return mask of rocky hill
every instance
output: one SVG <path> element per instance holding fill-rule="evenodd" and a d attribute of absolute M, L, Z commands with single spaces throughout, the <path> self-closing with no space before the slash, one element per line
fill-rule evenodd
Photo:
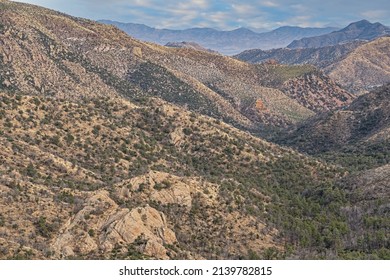
<path fill-rule="evenodd" d="M 390 37 L 384 37 L 360 46 L 351 52 L 344 58 L 324 68 L 324 71 L 334 80 L 349 91 L 357 93 L 364 93 L 374 88 L 390 82 Z"/>
<path fill-rule="evenodd" d="M 345 169 L 273 144 L 237 128 L 269 122 L 275 125 L 277 121 L 294 123 L 314 113 L 276 88 L 267 88 L 264 84 L 279 85 L 289 79 L 298 77 L 312 70 L 304 67 L 287 68 L 276 65 L 264 68 L 221 56 L 187 49 L 171 49 L 134 40 L 116 28 L 30 5 L 0 0 L 0 163 L 0 255 L 0 259 L 211 259 L 356 258 L 381 257 L 389 255 L 385 244 L 375 243 L 376 247 L 366 249 L 359 245 L 351 249 L 347 247 L 348 233 L 356 232 L 341 210 L 348 204 L 347 191 L 337 187 L 336 183 L 347 175 Z M 260 113 L 246 111 L 252 104 Z M 255 101 L 264 98 L 264 104 Z"/>
<path fill-rule="evenodd" d="M 279 89 L 292 99 L 297 101 L 301 105 L 317 113 L 326 111 L 345 106 L 352 102 L 355 98 L 355 96 L 344 90 L 321 71 L 310 65 L 297 65 L 291 66 L 279 64 L 275 61 L 270 60 L 262 64 L 257 64 L 256 67 L 264 73 L 260 79 L 261 83 L 265 86 Z"/>
<path fill-rule="evenodd" d="M 81 19 L 66 19 L 56 16 L 52 22 L 50 16 L 40 12 L 30 19 L 31 23 L 24 21 L 15 22 L 19 12 L 25 13 L 21 17 L 27 17 L 29 6 L 22 6 L 21 10 L 5 14 L 2 18 L 2 29 L 5 44 L 1 47 L 4 64 L 4 84 L 10 87 L 17 87 L 25 91 L 47 93 L 51 91 L 60 96 L 74 95 L 74 88 L 83 88 L 87 94 L 97 95 L 109 88 L 120 91 L 122 95 L 137 99 L 147 96 L 156 96 L 203 114 L 219 118 L 232 124 L 254 130 L 269 126 L 281 126 L 296 122 L 311 115 L 311 111 L 292 100 L 288 104 L 277 101 L 286 97 L 280 90 L 262 87 L 257 78 L 261 73 L 254 67 L 227 57 L 188 49 L 180 49 L 166 48 L 141 42 L 133 39 L 113 27 Z M 260 111 L 252 109 L 259 98 L 270 104 L 268 111 Z M 85 79 L 96 80 L 96 84 L 91 87 L 79 82 L 78 75 L 84 75 Z M 35 74 L 37 59 L 43 71 Z M 60 79 L 62 74 L 69 76 L 67 80 Z M 53 75 L 45 75 L 46 70 Z M 132 90 L 139 91 L 135 96 Z M 8 67 L 14 71 L 5 71 Z M 79 28 L 74 28 L 75 23 Z"/>
<path fill-rule="evenodd" d="M 352 93 L 365 93 L 375 87 L 383 85 L 390 82 L 390 72 L 389 68 L 390 62 L 390 37 L 382 37 L 369 42 L 357 41 L 338 45 L 315 48 L 289 49 L 278 49 L 266 51 L 258 50 L 251 50 L 241 53 L 235 57 L 241 60 L 252 63 L 263 63 L 272 60 L 281 63 L 290 65 L 301 64 L 309 64 L 317 66 L 326 73 L 329 77 L 346 90 Z"/>
<path fill-rule="evenodd" d="M 344 90 L 327 76 L 321 72 L 306 74 L 300 77 L 290 79 L 283 83 L 281 90 L 289 96 L 300 103 L 302 105 L 317 113 L 333 110 L 350 104 L 355 98 L 352 94 Z"/>
<path fill-rule="evenodd" d="M 161 45 L 165 45 L 169 42 L 179 42 L 184 41 L 191 42 L 195 42 L 209 49 L 215 50 L 223 54 L 228 55 L 237 54 L 245 50 L 257 48 L 266 49 L 285 47 L 294 40 L 300 39 L 305 37 L 309 37 L 326 34 L 338 29 L 336 28 L 306 28 L 287 26 L 278 28 L 268 32 L 258 33 L 246 28 L 240 28 L 229 31 L 221 31 L 210 28 L 194 28 L 183 30 L 160 29 L 152 28 L 142 24 L 124 23 L 107 20 L 102 20 L 98 22 L 116 26 L 130 35 L 140 40 L 156 43 Z"/>
<path fill-rule="evenodd" d="M 22 21 L 15 23 L 16 13 L 3 16 L 3 33 L 7 35 L 4 47 L 4 65 L 13 63 L 14 72 L 6 71 L 3 82 L 10 87 L 19 87 L 25 91 L 40 92 L 52 91 L 61 96 L 74 94 L 74 88 L 83 87 L 74 76 L 82 74 L 92 80 L 97 80 L 96 85 L 85 90 L 95 95 L 109 86 L 134 100 L 149 96 L 156 96 L 199 113 L 218 118 L 231 124 L 261 133 L 296 123 L 311 116 L 313 112 L 288 96 L 278 89 L 266 86 L 261 81 L 266 74 L 259 67 L 241 62 L 225 56 L 187 49 L 167 48 L 134 40 L 114 27 L 80 19 L 64 20 L 58 16 L 50 23 L 48 15 L 38 14 L 29 23 Z M 29 53 L 36 53 L 37 49 L 45 52 L 38 58 L 43 71 L 50 71 L 54 75 L 48 76 L 34 73 L 37 58 Z M 261 101 L 265 106 L 265 110 L 259 110 L 256 104 Z M 62 74 L 70 75 L 69 79 L 64 81 L 58 78 Z M 135 95 L 129 90 L 139 91 Z M 286 71 L 284 66 L 279 72 Z M 72 28 L 75 23 L 79 28 Z M 107 85 L 98 85 L 102 82 Z"/>
<path fill-rule="evenodd" d="M 337 62 L 343 58 L 349 53 L 361 45 L 367 43 L 366 41 L 359 40 L 351 42 L 339 44 L 332 46 L 328 46 L 316 48 L 299 48 L 297 49 L 283 48 L 267 50 L 255 49 L 245 51 L 233 57 L 246 62 L 255 63 L 262 63 L 270 59 L 275 60 L 279 63 L 291 65 L 308 64 L 314 65 L 320 68 L 323 68 Z"/>
<path fill-rule="evenodd" d="M 326 46 L 336 45 L 342 43 L 350 42 L 356 40 L 367 40 L 371 41 L 379 37 L 386 36 L 390 35 L 390 27 L 385 26 L 379 23 L 371 23 L 366 20 L 363 20 L 349 24 L 347 27 L 340 30 L 332 32 L 328 34 L 296 40 L 291 43 L 287 47 L 292 49 L 295 48 L 316 48 Z"/>

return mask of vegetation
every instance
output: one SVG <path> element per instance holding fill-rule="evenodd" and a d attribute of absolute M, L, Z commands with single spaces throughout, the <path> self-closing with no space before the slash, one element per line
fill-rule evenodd
<path fill-rule="evenodd" d="M 148 93 L 148 95 L 162 98 L 162 99 L 175 104 L 184 105 L 189 109 L 207 115 L 215 117 L 221 117 L 221 114 L 213 102 L 199 92 L 195 91 L 192 87 L 182 81 L 172 74 L 166 69 L 158 65 L 151 62 L 146 62 L 139 65 L 137 69 L 128 75 L 129 81 L 140 87 L 143 91 Z"/>
<path fill-rule="evenodd" d="M 381 184 L 367 183 L 367 189 L 358 188 L 362 179 L 377 178 L 377 174 L 349 173 L 388 163 L 387 140 L 379 137 L 377 142 L 367 144 L 363 141 L 384 129 L 387 109 L 382 103 L 371 103 L 363 98 L 349 108 L 359 112 L 368 106 L 371 111 L 357 117 L 359 125 L 350 125 L 362 138 L 347 139 L 349 151 L 329 148 L 319 159 L 270 143 L 223 122 L 229 120 L 244 127 L 284 127 L 313 113 L 277 89 L 267 89 L 262 86 L 277 87 L 289 79 L 316 72 L 309 66 L 286 67 L 275 65 L 250 66 L 224 57 L 198 52 L 194 59 L 190 50 L 168 50 L 135 41 L 113 28 L 12 2 L 5 2 L 17 13 L 10 17 L 10 34 L 3 43 L 12 50 L 12 64 L 4 64 L 7 59 L 1 58 L 0 119 L 0 203 L 6 207 L 0 207 L 0 258 L 43 258 L 117 259 L 172 258 L 242 259 L 247 258 L 288 259 L 389 258 L 387 196 Z M 321 146 L 323 141 L 335 134 L 332 129 L 318 139 L 315 129 L 306 134 L 314 137 L 297 141 L 303 145 Z M 38 57 L 42 70 L 38 69 L 32 57 Z M 143 235 L 131 228 L 135 221 Z M 131 229 L 122 234 L 117 231 L 127 227 Z M 336 132 L 344 132 L 344 126 L 339 126 Z M 195 80 L 191 85 L 184 77 Z"/>

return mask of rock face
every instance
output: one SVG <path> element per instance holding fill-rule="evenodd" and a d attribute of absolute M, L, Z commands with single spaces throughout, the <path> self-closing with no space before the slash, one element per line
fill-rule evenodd
<path fill-rule="evenodd" d="M 73 257 L 77 252 L 77 255 L 92 255 L 101 252 L 108 254 L 112 252 L 118 244 L 126 247 L 135 242 L 135 241 L 144 242 L 143 246 L 139 252 L 147 256 L 160 259 L 168 259 L 167 251 L 164 245 L 171 245 L 177 242 L 174 232 L 169 228 L 164 214 L 149 206 L 135 208 L 131 210 L 121 208 L 111 199 L 106 191 L 100 191 L 87 200 L 83 207 L 75 216 L 70 218 L 60 230 L 57 238 L 53 241 L 52 246 L 56 258 L 66 258 Z"/>
<path fill-rule="evenodd" d="M 108 221 L 102 227 L 102 229 L 105 233 L 99 238 L 103 248 L 106 250 L 112 250 L 115 244 L 131 244 L 139 238 L 146 240 L 144 251 L 142 251 L 143 254 L 161 259 L 168 259 L 167 251 L 163 245 L 172 245 L 177 241 L 174 232 L 167 227 L 166 219 L 164 214 L 148 206 L 146 207 L 138 207 L 130 211 L 128 210 L 123 210 L 108 218 Z"/>
<path fill-rule="evenodd" d="M 194 193 L 201 192 L 207 190 L 211 197 L 215 197 L 217 194 L 217 187 L 218 186 L 206 183 L 200 184 L 197 180 L 189 179 L 184 180 L 182 178 L 163 172 L 150 171 L 150 172 L 144 175 L 133 178 L 130 180 L 119 183 L 116 187 L 118 196 L 125 200 L 134 199 L 140 199 L 140 194 L 144 199 L 148 198 L 161 204 L 164 205 L 176 204 L 190 209 L 192 206 L 192 197 Z"/>

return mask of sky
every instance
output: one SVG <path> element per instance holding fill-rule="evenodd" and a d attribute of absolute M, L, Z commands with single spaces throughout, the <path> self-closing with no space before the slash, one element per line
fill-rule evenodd
<path fill-rule="evenodd" d="M 352 22 L 364 19 L 374 22 L 378 21 L 390 27 L 390 0 L 305 0 L 301 1 L 291 0 L 215 0 L 119 0 L 21 0 L 20 2 L 35 4 L 76 16 L 95 20 L 106 19 L 124 22 L 139 23 L 158 28 L 181 29 L 196 27 L 208 27 L 223 30 L 230 30 L 242 27 L 261 30 L 268 30 L 283 26 L 318 27 L 343 27 Z"/>

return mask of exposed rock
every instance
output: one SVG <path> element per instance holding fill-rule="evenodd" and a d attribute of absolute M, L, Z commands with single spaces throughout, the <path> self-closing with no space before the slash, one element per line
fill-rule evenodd
<path fill-rule="evenodd" d="M 148 206 L 146 207 L 140 207 L 130 210 L 132 211 L 123 210 L 118 213 L 114 214 L 115 220 L 111 216 L 108 221 L 108 222 L 102 225 L 102 229 L 103 233 L 99 237 L 102 248 L 106 251 L 110 251 L 114 248 L 115 244 L 132 244 L 137 238 L 141 237 L 146 240 L 146 247 L 142 253 L 160 259 L 168 259 L 167 252 L 163 244 L 167 244 L 171 245 L 177 241 L 174 232 L 168 228 L 164 214 Z"/>
<path fill-rule="evenodd" d="M 133 55 L 135 55 L 137 57 L 142 59 L 142 49 L 139 47 L 134 47 L 132 51 Z"/>
<path fill-rule="evenodd" d="M 172 244 L 177 242 L 174 232 L 168 228 L 167 222 L 164 214 L 148 206 L 144 207 L 138 207 L 131 210 L 127 209 L 121 209 L 114 201 L 109 198 L 109 194 L 105 191 L 100 191 L 86 201 L 83 208 L 62 227 L 59 236 L 52 242 L 52 247 L 56 257 L 61 258 L 74 256 L 76 252 L 79 255 L 84 255 L 93 254 L 101 251 L 109 253 L 119 244 L 126 246 L 133 243 L 137 238 L 141 237 L 146 241 L 146 246 L 141 253 L 156 258 L 164 259 L 168 258 L 164 244 Z"/>

